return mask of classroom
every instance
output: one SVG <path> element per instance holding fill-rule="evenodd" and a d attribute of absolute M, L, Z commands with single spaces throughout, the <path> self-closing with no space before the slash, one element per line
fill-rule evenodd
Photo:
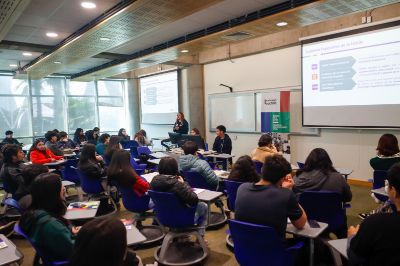
<path fill-rule="evenodd" d="M 399 227 L 400 189 L 400 52 L 400 1 L 389 0 L 19 0 L 0 2 L 0 265 L 102 265 L 106 266 L 151 265 L 400 265 Z"/>

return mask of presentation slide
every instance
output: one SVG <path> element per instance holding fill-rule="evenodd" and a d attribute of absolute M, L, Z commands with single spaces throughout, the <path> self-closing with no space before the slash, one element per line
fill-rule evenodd
<path fill-rule="evenodd" d="M 365 127 L 400 127 L 400 65 L 400 26 L 382 29 L 332 39 L 302 44 L 302 77 L 303 99 L 303 122 L 304 126 Z"/>
<path fill-rule="evenodd" d="M 140 79 L 141 97 L 141 107 L 142 123 L 161 124 L 174 124 L 178 110 L 178 88 L 177 71 L 170 72 L 146 77 Z"/>

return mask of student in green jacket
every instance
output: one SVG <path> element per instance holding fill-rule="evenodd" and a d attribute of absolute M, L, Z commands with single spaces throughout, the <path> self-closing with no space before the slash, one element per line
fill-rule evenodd
<path fill-rule="evenodd" d="M 38 176 L 31 185 L 32 204 L 29 210 L 21 217 L 20 226 L 25 233 L 40 250 L 43 256 L 49 260 L 54 261 L 59 261 L 68 260 L 71 256 L 75 240 L 74 235 L 78 233 L 79 228 L 73 227 L 70 224 L 64 217 L 67 209 L 65 202 L 65 190 L 63 186 L 59 175 L 52 173 L 43 173 Z"/>

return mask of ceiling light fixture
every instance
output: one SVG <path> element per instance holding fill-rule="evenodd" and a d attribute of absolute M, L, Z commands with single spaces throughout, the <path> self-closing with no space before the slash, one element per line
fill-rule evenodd
<path fill-rule="evenodd" d="M 190 51 L 186 49 L 184 49 L 180 51 L 182 52 L 180 53 L 188 53 Z"/>
<path fill-rule="evenodd" d="M 90 9 L 96 8 L 96 4 L 92 2 L 81 2 L 81 5 L 83 8 Z"/>
<path fill-rule="evenodd" d="M 22 55 L 25 56 L 32 56 L 32 53 L 28 52 L 23 52 Z"/>
<path fill-rule="evenodd" d="M 100 40 L 103 41 L 109 41 L 112 39 L 105 37 L 100 37 Z"/>
<path fill-rule="evenodd" d="M 54 61 L 54 64 L 61 64 L 61 62 L 59 61 Z"/>
<path fill-rule="evenodd" d="M 46 36 L 53 38 L 58 37 L 58 34 L 54 32 L 48 32 L 47 31 Z"/>
<path fill-rule="evenodd" d="M 289 24 L 287 22 L 283 21 L 281 22 L 276 23 L 276 25 L 280 27 L 286 26 Z"/>
<path fill-rule="evenodd" d="M 13 67 L 17 67 L 17 64 L 10 64 L 9 66 L 15 68 Z"/>

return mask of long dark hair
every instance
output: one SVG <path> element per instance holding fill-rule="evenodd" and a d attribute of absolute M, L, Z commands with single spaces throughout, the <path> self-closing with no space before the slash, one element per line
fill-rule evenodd
<path fill-rule="evenodd" d="M 31 152 L 35 150 L 36 151 L 40 152 L 46 155 L 47 155 L 45 151 L 40 151 L 42 150 L 37 149 L 37 146 L 41 141 L 44 145 L 45 141 L 44 140 L 39 138 L 40 139 L 36 139 L 30 148 L 27 156 L 27 159 L 30 160 L 30 156 Z"/>
<path fill-rule="evenodd" d="M 94 219 L 84 225 L 80 230 L 75 243 L 72 257 L 69 265 L 74 266 L 95 266 L 100 265 L 119 266 L 123 265 L 123 261 L 127 248 L 126 228 L 120 220 L 114 217 L 103 217 L 101 218 Z"/>
<path fill-rule="evenodd" d="M 110 139 L 109 143 L 106 149 L 104 155 L 109 159 L 107 160 L 111 161 L 114 151 L 119 150 L 120 148 L 121 137 L 117 136 L 113 135 L 115 136 L 111 136 Z"/>
<path fill-rule="evenodd" d="M 145 136 L 144 135 L 139 132 L 141 131 L 137 132 L 134 136 L 134 138 L 141 146 L 145 146 L 146 144 Z"/>
<path fill-rule="evenodd" d="M 303 172 L 309 172 L 315 170 L 319 170 L 323 172 L 324 174 L 328 174 L 330 172 L 337 172 L 337 171 L 333 166 L 333 164 L 328 154 L 324 149 L 320 148 L 314 148 L 310 153 L 306 159 L 304 168 L 297 171 L 296 175 L 300 175 Z"/>
<path fill-rule="evenodd" d="M 118 136 L 123 137 L 124 137 L 126 136 L 121 133 L 125 130 L 126 132 L 126 129 L 124 128 L 120 128 L 118 132 Z"/>
<path fill-rule="evenodd" d="M 241 182 L 258 182 L 260 179 L 260 177 L 256 171 L 255 165 L 250 156 L 246 155 L 239 157 L 237 161 L 234 163 L 233 168 L 229 175 L 228 179 Z"/>
<path fill-rule="evenodd" d="M 80 140 L 81 141 L 85 140 L 85 136 L 80 134 L 82 131 L 83 133 L 83 129 L 81 128 L 77 128 L 74 134 L 74 138 L 76 138 Z"/>
<path fill-rule="evenodd" d="M 121 186 L 126 187 L 132 186 L 136 182 L 136 178 L 137 174 L 130 164 L 130 152 L 123 150 L 116 150 L 113 154 L 112 159 L 107 170 L 107 175 L 110 180 L 116 180 Z"/>
<path fill-rule="evenodd" d="M 30 220 L 34 215 L 34 210 L 44 210 L 52 216 L 56 218 L 68 226 L 69 222 L 63 217 L 66 213 L 67 207 L 64 201 L 60 196 L 62 185 L 61 179 L 59 175 L 52 173 L 42 173 L 36 177 L 30 186 L 30 190 L 32 198 L 32 203 L 31 203 L 29 211 L 21 217 L 21 224 L 26 224 L 24 221 Z"/>
<path fill-rule="evenodd" d="M 79 160 L 78 167 L 80 167 L 89 163 L 95 163 L 97 162 L 96 155 L 96 149 L 95 145 L 89 143 L 84 145 L 81 151 L 80 159 Z"/>
<path fill-rule="evenodd" d="M 399 153 L 399 148 L 398 141 L 395 135 L 391 134 L 384 134 L 380 137 L 376 151 L 377 149 L 379 155 L 387 156 L 391 156 L 395 154 Z"/>

